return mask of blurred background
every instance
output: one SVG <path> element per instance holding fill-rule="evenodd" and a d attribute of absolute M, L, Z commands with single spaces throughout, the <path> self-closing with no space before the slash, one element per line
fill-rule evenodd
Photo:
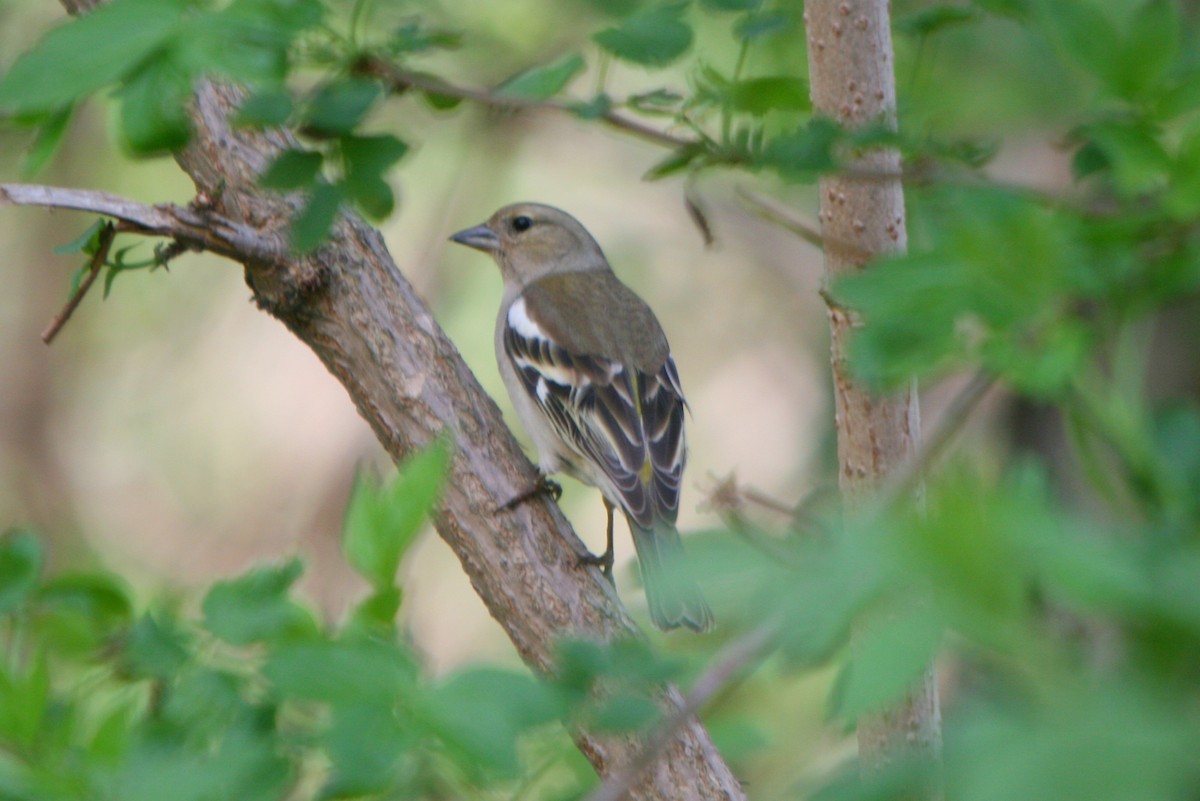
<path fill-rule="evenodd" d="M 259 562 L 301 555 L 309 565 L 302 585 L 324 617 L 335 619 L 365 591 L 341 560 L 339 540 L 342 515 L 355 470 L 387 471 L 388 461 L 342 389 L 306 348 L 252 304 L 238 266 L 207 255 L 186 254 L 165 271 L 120 276 L 106 301 L 93 291 L 50 348 L 38 336 L 62 305 L 82 257 L 54 255 L 54 247 L 72 241 L 94 220 L 85 215 L 5 207 L 0 213 L 4 257 L 0 295 L 0 526 L 29 523 L 53 540 L 52 556 L 61 566 L 100 562 L 134 580 L 139 596 L 186 592 Z M 571 212 L 595 235 L 621 278 L 653 305 L 669 336 L 693 413 L 681 529 L 700 530 L 720 525 L 703 502 L 718 480 L 729 476 L 789 505 L 833 486 L 834 443 L 820 253 L 739 201 L 738 189 L 766 192 L 815 222 L 815 192 L 759 176 L 720 172 L 691 186 L 715 232 L 711 247 L 686 212 L 681 181 L 645 182 L 641 176 L 665 154 L 659 148 L 594 124 L 551 113 L 499 114 L 466 104 L 438 112 L 412 97 L 385 103 L 371 127 L 397 133 L 414 147 L 393 175 L 398 209 L 381 227 L 395 260 L 513 423 L 494 362 L 491 333 L 500 296 L 500 278 L 489 258 L 446 242 L 449 233 L 482 221 L 501 205 L 523 200 L 550 203 Z M 903 124 L 984 138 L 1000 149 L 988 172 L 999 179 L 1044 190 L 1069 191 L 1069 158 L 1057 147 L 1073 121 L 1060 115 L 1086 87 L 1043 45 L 1000 17 L 940 35 L 934 48 L 896 40 Z M 592 66 L 577 82 L 587 93 L 598 78 L 587 38 L 600 22 L 587 2 L 463 0 L 450 5 L 414 4 L 465 36 L 471 47 L 432 57 L 422 67 L 472 86 L 491 86 L 524 67 L 582 47 Z M 449 549 L 430 531 L 405 563 L 406 623 L 437 672 L 480 659 L 516 660 L 510 646 L 473 592 Z M 80 113 L 58 158 L 37 182 L 100 189 L 148 203 L 190 201 L 191 184 L 169 159 L 132 161 L 113 144 L 109 105 L 91 100 Z M 738 44 L 711 14 L 682 66 L 653 74 L 614 64 L 606 72 L 613 96 L 666 86 L 684 90 L 697 63 L 730 69 Z M 984 455 L 1023 447 L 1053 450 L 1054 430 L 1040 430 L 1037 409 L 1012 409 L 994 392 L 962 435 Z M 61 17 L 56 3 L 0 0 L 0 70 Z M 798 716 L 773 722 L 830 747 L 793 751 L 833 760 L 841 754 L 840 733 L 824 731 L 822 701 L 830 676 L 817 673 L 785 689 L 809 701 Z M 751 52 L 747 74 L 805 73 L 802 30 L 797 27 Z M 563 509 L 592 550 L 602 549 L 604 518 L 598 493 L 567 481 Z M 16 181 L 27 135 L 0 130 L 0 180 Z M 617 537 L 618 584 L 630 606 L 645 617 L 626 565 L 633 549 L 621 523 Z M 923 417 L 928 430 L 963 376 L 924 390 Z M 744 689 L 746 707 L 776 708 L 779 690 L 766 675 Z M 1163 382 L 1187 385 L 1193 374 L 1165 368 Z M 911 89 L 956 74 L 943 93 Z M 927 4 L 896 2 L 900 15 Z M 782 4 L 798 17 L 801 4 Z M 919 218 L 910 234 L 920 243 Z"/>

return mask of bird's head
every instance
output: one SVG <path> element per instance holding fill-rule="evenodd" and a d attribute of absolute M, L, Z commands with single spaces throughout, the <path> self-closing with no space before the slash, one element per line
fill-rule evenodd
<path fill-rule="evenodd" d="M 547 205 L 532 203 L 520 203 L 504 207 L 494 213 L 485 223 L 459 232 L 450 237 L 451 241 L 489 253 L 494 257 L 506 279 L 515 281 L 524 285 L 550 274 L 609 268 L 602 252 L 593 238 L 579 222 L 562 210 Z"/>

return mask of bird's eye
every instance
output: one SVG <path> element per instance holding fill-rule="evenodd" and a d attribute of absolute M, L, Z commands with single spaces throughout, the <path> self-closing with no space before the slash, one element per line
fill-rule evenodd
<path fill-rule="evenodd" d="M 512 221 L 512 227 L 515 231 L 520 232 L 526 231 L 532 226 L 533 222 L 531 218 L 524 215 L 516 216 Z"/>

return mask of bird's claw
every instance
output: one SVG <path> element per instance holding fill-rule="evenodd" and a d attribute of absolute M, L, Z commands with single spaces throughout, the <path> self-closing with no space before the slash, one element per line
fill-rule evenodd
<path fill-rule="evenodd" d="M 603 575 L 613 584 L 613 577 L 614 553 L 611 548 L 602 554 L 594 554 L 589 552 L 579 557 L 578 565 L 582 566 L 595 566 L 600 568 Z"/>
<path fill-rule="evenodd" d="M 614 552 L 613 531 L 614 520 L 613 516 L 614 508 L 610 501 L 605 497 L 603 498 L 607 516 L 606 535 L 607 548 L 601 555 L 596 555 L 589 552 L 585 555 L 580 557 L 579 564 L 583 566 L 599 566 L 603 575 L 607 578 L 610 583 L 615 585 L 613 577 Z"/>
<path fill-rule="evenodd" d="M 539 496 L 550 496 L 557 502 L 561 497 L 563 491 L 560 484 L 544 475 L 539 475 L 537 482 L 529 489 L 519 494 L 500 506 L 497 511 L 510 511 L 520 505 Z"/>

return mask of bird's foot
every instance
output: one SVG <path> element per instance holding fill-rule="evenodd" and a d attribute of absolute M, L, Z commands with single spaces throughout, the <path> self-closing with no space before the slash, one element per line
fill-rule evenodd
<path fill-rule="evenodd" d="M 606 551 L 599 555 L 588 553 L 580 558 L 579 562 L 580 566 L 599 566 L 603 575 L 607 578 L 610 583 L 615 585 L 613 577 L 614 551 L 613 534 L 614 514 L 614 507 L 607 497 L 603 498 L 607 516 L 606 535 Z"/>
<path fill-rule="evenodd" d="M 529 489 L 512 498 L 500 506 L 497 511 L 510 511 L 518 506 L 539 496 L 550 496 L 557 502 L 562 496 L 562 486 L 543 474 L 539 474 L 537 482 Z"/>
<path fill-rule="evenodd" d="M 602 554 L 598 554 L 588 553 L 579 557 L 578 565 L 583 566 L 595 566 L 600 568 L 603 575 L 607 578 L 610 583 L 614 583 L 613 575 L 614 553 L 611 547 Z"/>

